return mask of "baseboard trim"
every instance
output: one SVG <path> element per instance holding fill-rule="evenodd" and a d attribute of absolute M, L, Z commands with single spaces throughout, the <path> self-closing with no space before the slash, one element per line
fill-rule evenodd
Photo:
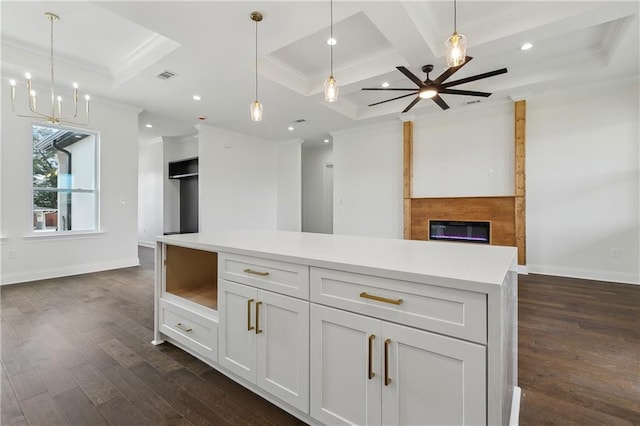
<path fill-rule="evenodd" d="M 145 241 L 139 240 L 138 243 L 139 247 L 140 246 L 151 248 L 155 248 L 156 246 L 156 242 L 152 241 Z"/>
<path fill-rule="evenodd" d="M 509 426 L 518 426 L 519 422 L 519 417 L 521 398 L 521 387 L 515 386 L 513 391 L 511 407 L 509 423 Z"/>
<path fill-rule="evenodd" d="M 47 279 L 91 273 L 109 270 L 138 266 L 141 264 L 136 256 L 135 258 L 124 259 L 108 262 L 79 265 L 75 265 L 58 268 L 49 269 L 37 271 L 33 271 L 4 274 L 0 275 L 0 286 Z"/>
<path fill-rule="evenodd" d="M 640 276 L 629 273 L 624 273 L 612 271 L 557 267 L 555 266 L 528 264 L 528 272 L 534 274 L 538 274 L 574 278 L 601 281 L 614 282 L 626 284 L 631 284 L 640 285 Z"/>
<path fill-rule="evenodd" d="M 518 270 L 518 274 L 527 275 L 528 275 L 528 269 L 527 265 L 518 265 L 517 270 Z"/>

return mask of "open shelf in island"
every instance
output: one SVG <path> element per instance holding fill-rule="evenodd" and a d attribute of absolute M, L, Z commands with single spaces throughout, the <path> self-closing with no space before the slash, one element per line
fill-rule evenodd
<path fill-rule="evenodd" d="M 217 310 L 217 283 L 218 257 L 217 253 L 213 252 L 192 249 L 179 246 L 167 245 L 165 277 L 166 292 L 191 301 L 211 309 Z"/>

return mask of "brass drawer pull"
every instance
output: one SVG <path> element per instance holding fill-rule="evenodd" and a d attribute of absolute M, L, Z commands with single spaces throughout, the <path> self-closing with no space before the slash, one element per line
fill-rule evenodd
<path fill-rule="evenodd" d="M 269 272 L 255 271 L 251 269 L 247 268 L 248 269 L 244 269 L 244 273 L 256 275 L 260 276 L 265 277 L 269 275 Z"/>
<path fill-rule="evenodd" d="M 250 331 L 254 329 L 254 328 L 251 324 L 251 303 L 255 300 L 253 299 L 248 299 L 247 304 L 247 330 Z"/>
<path fill-rule="evenodd" d="M 263 330 L 260 329 L 259 320 L 260 316 L 259 315 L 259 310 L 260 306 L 262 303 L 263 302 L 259 301 L 257 302 L 256 303 L 256 324 L 255 333 L 258 334 L 262 333 Z"/>
<path fill-rule="evenodd" d="M 385 365 L 384 372 L 384 385 L 387 386 L 391 383 L 391 379 L 389 376 L 389 348 L 391 341 L 390 339 L 386 339 L 384 342 Z"/>
<path fill-rule="evenodd" d="M 373 334 L 369 336 L 368 341 L 368 379 L 370 380 L 374 378 L 375 377 L 375 373 L 373 370 L 373 341 L 375 338 L 375 334 L 374 336 Z"/>
<path fill-rule="evenodd" d="M 403 303 L 403 299 L 392 299 L 379 296 L 371 295 L 365 292 L 361 292 L 359 297 L 382 302 L 397 305 L 399 305 Z"/>
<path fill-rule="evenodd" d="M 177 322 L 176 327 L 185 332 L 191 332 L 192 330 L 192 328 L 186 327 L 180 323 L 178 323 Z"/>

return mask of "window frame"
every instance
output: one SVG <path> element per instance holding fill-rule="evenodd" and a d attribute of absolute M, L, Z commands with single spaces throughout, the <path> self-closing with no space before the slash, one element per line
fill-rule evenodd
<path fill-rule="evenodd" d="M 24 238 L 37 239 L 59 238 L 63 236 L 84 235 L 94 235 L 103 234 L 100 219 L 101 202 L 100 179 L 100 152 L 101 132 L 95 130 L 63 125 L 39 122 L 31 122 L 31 166 L 30 185 L 31 191 L 30 202 L 31 206 L 30 223 L 30 231 Z M 40 189 L 40 191 L 45 191 L 61 193 L 90 193 L 94 194 L 94 228 L 82 230 L 66 230 L 44 231 L 34 229 L 33 223 L 33 219 L 35 212 L 34 195 L 37 190 L 33 183 L 34 172 L 33 163 L 33 156 L 34 152 L 33 141 L 33 131 L 34 127 L 44 127 L 59 130 L 64 130 L 87 134 L 94 137 L 94 154 L 93 158 L 94 164 L 94 190 L 87 189 L 75 188 L 68 189 L 66 188 L 57 190 L 51 189 Z"/>

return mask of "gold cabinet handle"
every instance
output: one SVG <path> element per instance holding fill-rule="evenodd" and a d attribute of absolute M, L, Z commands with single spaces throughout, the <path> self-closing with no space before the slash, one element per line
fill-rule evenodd
<path fill-rule="evenodd" d="M 384 342 L 385 365 L 384 370 L 384 382 L 385 386 L 387 386 L 391 383 L 391 379 L 389 376 L 389 348 L 391 341 L 391 339 L 386 339 Z"/>
<path fill-rule="evenodd" d="M 257 271 L 247 268 L 248 269 L 244 269 L 244 273 L 256 275 L 260 276 L 265 277 L 269 275 L 269 272 Z"/>
<path fill-rule="evenodd" d="M 359 297 L 382 302 L 397 305 L 399 305 L 403 303 L 403 299 L 392 299 L 384 297 L 373 295 L 371 295 L 365 292 L 361 292 Z"/>
<path fill-rule="evenodd" d="M 254 328 L 251 324 L 251 305 L 253 301 L 254 303 L 254 299 L 248 299 L 247 304 L 247 330 L 250 331 L 254 329 Z"/>
<path fill-rule="evenodd" d="M 375 334 L 374 336 L 373 334 L 369 336 L 368 341 L 368 376 L 369 380 L 373 379 L 375 377 L 375 373 L 373 370 L 373 342 L 375 338 Z"/>
<path fill-rule="evenodd" d="M 192 328 L 186 327 L 180 323 L 178 323 L 177 322 L 176 327 L 185 332 L 191 332 L 192 330 Z"/>
<path fill-rule="evenodd" d="M 259 312 L 259 308 L 262 303 L 263 302 L 260 301 L 256 302 L 256 309 L 255 313 L 256 317 L 256 324 L 255 333 L 258 334 L 262 333 L 263 330 L 260 329 L 259 322 L 259 317 L 260 319 Z"/>

